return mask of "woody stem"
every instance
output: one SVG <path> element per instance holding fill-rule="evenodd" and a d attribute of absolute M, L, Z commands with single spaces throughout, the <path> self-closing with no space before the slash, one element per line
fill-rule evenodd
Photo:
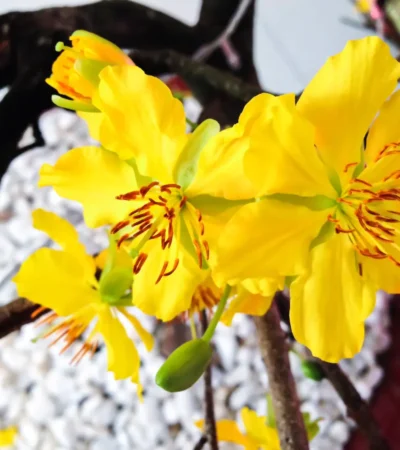
<path fill-rule="evenodd" d="M 300 409 L 300 403 L 297 394 L 294 379 L 290 367 L 288 355 L 288 346 L 285 339 L 285 335 L 280 324 L 280 316 L 275 300 L 269 310 L 264 316 L 255 319 L 258 338 L 261 352 L 268 374 L 269 383 L 271 390 L 271 396 L 276 418 L 276 422 L 280 441 L 281 450 L 308 450 L 309 448 L 307 435 Z"/>

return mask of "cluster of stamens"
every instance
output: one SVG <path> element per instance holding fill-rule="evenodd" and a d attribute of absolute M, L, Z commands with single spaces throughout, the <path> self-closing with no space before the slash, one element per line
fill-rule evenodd
<path fill-rule="evenodd" d="M 348 187 L 337 201 L 343 205 L 335 217 L 329 215 L 328 220 L 334 223 L 336 232 L 348 234 L 355 248 L 361 255 L 377 259 L 388 259 L 400 267 L 400 263 L 389 253 L 400 229 L 395 225 L 400 224 L 400 174 L 400 170 L 395 170 L 386 176 L 380 181 L 373 184 L 360 178 L 352 179 Z M 379 153 L 375 160 L 375 164 L 389 155 L 400 154 L 400 143 L 390 143 Z M 359 163 L 350 163 L 344 168 L 345 173 L 350 167 L 354 167 Z"/>
<path fill-rule="evenodd" d="M 177 241 L 173 252 L 171 249 L 175 239 L 179 239 L 179 228 L 180 214 L 184 213 L 183 217 L 188 229 L 198 260 L 199 266 L 202 267 L 203 259 L 209 260 L 209 245 L 203 238 L 204 234 L 204 225 L 200 211 L 187 202 L 187 198 L 183 194 L 180 186 L 176 184 L 167 184 L 161 185 L 156 181 L 135 191 L 120 195 L 116 199 L 138 202 L 140 205 L 130 213 L 128 217 L 114 226 L 110 232 L 114 234 L 123 230 L 124 234 L 118 239 L 118 246 L 130 241 L 130 246 L 138 251 L 138 255 L 135 259 L 133 271 L 136 275 L 140 272 L 149 255 L 141 250 L 145 243 L 150 240 L 159 240 L 162 249 L 167 251 L 164 263 L 156 280 L 156 284 L 164 277 L 173 274 L 179 265 L 178 244 Z M 171 258 L 171 252 L 176 254 Z"/>
<path fill-rule="evenodd" d="M 55 337 L 48 347 L 51 347 L 63 339 L 65 344 L 60 351 L 60 354 L 64 353 L 67 349 L 71 347 L 74 342 L 79 339 L 87 328 L 88 324 L 81 323 L 72 317 L 63 321 L 56 325 L 52 325 L 60 318 L 56 313 L 51 312 L 35 323 L 35 326 L 47 325 L 51 328 L 42 336 L 46 338 L 51 336 Z M 72 364 L 78 364 L 84 356 L 88 353 L 93 356 L 97 349 L 98 344 L 97 340 L 91 340 L 90 337 L 84 342 L 79 350 L 74 355 L 70 362 Z M 47 308 L 40 307 L 31 314 L 33 319 L 43 312 Z"/>

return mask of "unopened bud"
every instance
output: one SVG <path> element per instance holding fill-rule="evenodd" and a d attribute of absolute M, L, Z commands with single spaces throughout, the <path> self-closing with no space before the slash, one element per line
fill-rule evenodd
<path fill-rule="evenodd" d="M 209 343 L 202 339 L 195 339 L 184 344 L 176 349 L 168 358 L 156 374 L 156 384 L 169 392 L 179 392 L 187 389 L 197 382 L 210 363 L 212 356 L 212 348 Z"/>
<path fill-rule="evenodd" d="M 303 373 L 306 377 L 316 381 L 321 381 L 325 376 L 322 369 L 321 368 L 316 362 L 304 360 L 301 364 L 302 371 Z"/>

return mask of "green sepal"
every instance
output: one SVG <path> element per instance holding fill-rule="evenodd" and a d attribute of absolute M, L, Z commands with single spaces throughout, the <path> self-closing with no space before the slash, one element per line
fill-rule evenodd
<path fill-rule="evenodd" d="M 195 208 L 200 210 L 205 215 L 215 215 L 226 211 L 232 208 L 243 206 L 254 201 L 253 199 L 247 200 L 231 200 L 225 199 L 221 197 L 215 197 L 208 195 L 201 195 L 197 196 L 191 197 L 190 202 Z"/>
<path fill-rule="evenodd" d="M 75 37 L 88 38 L 98 42 L 99 43 L 106 46 L 109 46 L 122 53 L 125 53 L 119 47 L 112 42 L 94 33 L 84 30 L 76 30 L 71 34 L 70 39 Z"/>
<path fill-rule="evenodd" d="M 56 95 L 52 95 L 51 98 L 52 102 L 57 106 L 66 109 L 75 111 L 90 112 L 99 112 L 99 110 L 94 106 L 90 103 L 85 103 L 67 99 L 63 97 Z"/>
<path fill-rule="evenodd" d="M 279 200 L 281 202 L 287 203 L 295 205 L 304 206 L 314 211 L 319 211 L 331 208 L 336 205 L 336 200 L 323 195 L 318 195 L 311 197 L 307 197 L 299 196 L 292 194 L 282 194 L 278 193 L 261 197 L 260 200 L 265 199 Z"/>
<path fill-rule="evenodd" d="M 176 349 L 168 358 L 160 368 L 156 375 L 156 384 L 168 392 L 179 392 L 187 389 L 196 383 L 211 362 L 213 351 L 211 345 L 201 338 L 187 342 Z"/>
<path fill-rule="evenodd" d="M 111 269 L 108 273 L 101 277 L 99 284 L 99 290 L 102 301 L 109 304 L 122 306 L 127 304 L 127 293 L 132 286 L 133 279 L 132 270 L 128 268 L 120 267 L 116 267 Z M 128 304 L 132 304 L 132 300 L 129 301 Z"/>
<path fill-rule="evenodd" d="M 304 375 L 306 377 L 315 381 L 320 381 L 325 378 L 325 374 L 321 368 L 316 362 L 308 360 L 303 360 L 301 363 L 301 368 Z"/>
<path fill-rule="evenodd" d="M 198 257 L 191 237 L 187 226 L 184 218 L 182 214 L 179 215 L 180 225 L 180 242 L 195 261 L 198 262 Z M 206 270 L 209 269 L 208 261 L 202 256 L 202 269 Z M 195 237 L 198 238 L 198 236 Z"/>
<path fill-rule="evenodd" d="M 286 276 L 284 282 L 284 286 L 289 289 L 290 289 L 292 282 L 297 278 L 297 274 L 296 276 Z"/>
<path fill-rule="evenodd" d="M 337 192 L 338 196 L 340 196 L 342 192 L 342 187 L 340 178 L 338 174 L 335 170 L 328 167 L 326 168 L 327 170 L 328 178 L 332 186 L 335 190 Z"/>
<path fill-rule="evenodd" d="M 108 64 L 103 62 L 85 58 L 77 58 L 74 64 L 74 69 L 94 86 L 98 86 L 100 80 L 99 75 L 104 68 L 108 66 Z"/>
<path fill-rule="evenodd" d="M 311 242 L 310 246 L 310 250 L 319 245 L 325 242 L 331 237 L 334 235 L 335 231 L 335 224 L 327 220 L 321 228 L 318 234 Z"/>
<path fill-rule="evenodd" d="M 306 412 L 302 414 L 307 434 L 308 440 L 310 441 L 318 434 L 320 430 L 319 423 L 322 419 L 323 418 L 319 418 L 315 420 L 311 420 L 311 416 L 310 413 Z"/>
<path fill-rule="evenodd" d="M 220 127 L 219 123 L 212 119 L 207 119 L 198 126 L 196 128 L 190 136 L 186 145 L 180 155 L 175 166 L 174 173 L 174 178 L 176 181 L 182 188 L 184 190 L 191 184 L 195 177 L 201 152 L 211 138 L 218 134 Z"/>

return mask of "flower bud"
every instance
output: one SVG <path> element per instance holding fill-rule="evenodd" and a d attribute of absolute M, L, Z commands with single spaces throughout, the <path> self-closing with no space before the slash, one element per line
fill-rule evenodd
<path fill-rule="evenodd" d="M 100 72 L 106 67 L 110 65 L 116 65 L 133 64 L 130 58 L 120 49 L 112 43 L 92 33 L 81 30 L 78 30 L 71 35 L 70 39 L 72 43 L 71 47 L 66 46 L 61 42 L 57 43 L 56 50 L 61 53 L 54 63 L 52 69 L 52 74 L 46 81 L 49 85 L 53 87 L 61 94 L 72 100 L 57 96 L 52 97 L 54 103 L 59 106 L 69 109 L 93 112 L 98 111 L 92 104 L 92 97 L 98 85 Z"/>
<path fill-rule="evenodd" d="M 165 390 L 169 392 L 177 392 L 185 390 L 189 388 L 201 377 L 211 360 L 213 351 L 211 345 L 203 339 L 195 339 L 184 344 L 176 349 L 168 358 L 156 374 L 156 383 Z"/>
<path fill-rule="evenodd" d="M 316 381 L 321 381 L 325 376 L 320 366 L 316 363 L 312 361 L 308 361 L 306 360 L 301 363 L 301 368 L 303 373 L 306 377 Z"/>

